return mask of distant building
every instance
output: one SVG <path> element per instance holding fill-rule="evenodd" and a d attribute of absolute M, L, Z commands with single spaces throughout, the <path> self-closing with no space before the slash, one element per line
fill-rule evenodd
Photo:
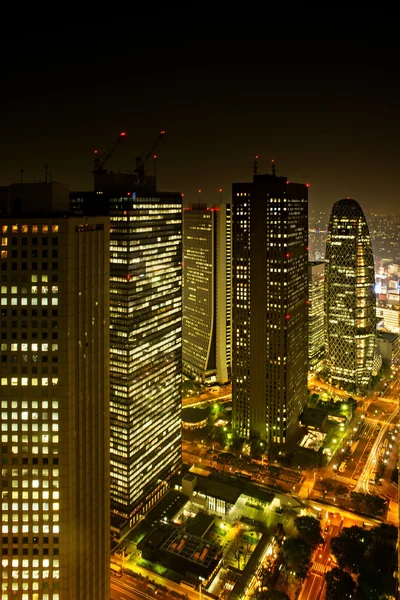
<path fill-rule="evenodd" d="M 1 256 L 1 292 L 0 303 L 1 339 L 0 386 L 2 435 L 2 599 L 21 598 L 50 600 L 67 598 L 78 600 L 109 598 L 109 536 L 110 532 L 109 427 L 109 218 L 103 217 L 71 216 L 68 212 L 68 188 L 59 184 L 16 184 L 1 190 L 5 214 L 0 216 Z"/>
<path fill-rule="evenodd" d="M 286 177 L 255 174 L 253 182 L 233 184 L 233 374 L 233 427 L 241 438 L 272 441 L 283 444 L 297 431 L 301 414 L 307 400 L 308 345 L 308 189 L 306 185 L 289 182 Z"/>
<path fill-rule="evenodd" d="M 324 271 L 324 262 L 309 262 L 308 273 L 309 271 L 309 293 L 308 346 L 309 367 L 312 371 L 320 362 L 324 355 L 325 331 L 324 298 L 324 286 L 325 282 Z"/>
<path fill-rule="evenodd" d="M 330 219 L 326 251 L 325 282 L 326 336 L 325 352 L 328 375 L 333 384 L 361 391 L 366 389 L 370 383 L 373 367 L 376 331 L 375 304 L 375 286 L 374 265 L 371 241 L 365 216 L 360 206 L 355 200 L 345 199 L 334 203 Z"/>
<path fill-rule="evenodd" d="M 399 352 L 399 338 L 398 334 L 387 332 L 381 331 L 377 331 L 377 347 L 379 352 L 382 357 L 383 364 L 391 367 L 397 365 L 400 357 Z"/>
<path fill-rule="evenodd" d="M 183 369 L 186 374 L 206 382 L 216 381 L 223 384 L 228 381 L 231 371 L 231 210 L 230 204 L 221 204 L 211 209 L 205 205 L 194 205 L 183 210 L 183 254 L 184 258 L 183 281 Z"/>

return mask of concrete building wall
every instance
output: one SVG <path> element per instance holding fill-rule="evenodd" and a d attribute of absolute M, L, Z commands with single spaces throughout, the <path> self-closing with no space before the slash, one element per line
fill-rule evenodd
<path fill-rule="evenodd" d="M 2 479 L 3 548 L 3 598 L 24 597 L 25 591 L 29 598 L 85 600 L 89 598 L 109 599 L 109 319 L 108 315 L 109 281 L 109 223 L 107 218 L 68 218 L 54 214 L 50 216 L 0 218 L 0 236 L 7 255 L 1 257 L 1 383 L 3 468 Z"/>

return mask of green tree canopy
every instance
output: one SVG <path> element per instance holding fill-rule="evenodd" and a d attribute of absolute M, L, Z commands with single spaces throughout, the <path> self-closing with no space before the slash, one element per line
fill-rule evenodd
<path fill-rule="evenodd" d="M 301 538 L 306 542 L 313 548 L 324 541 L 321 534 L 321 528 L 319 520 L 315 519 L 314 517 L 308 516 L 300 516 L 295 519 L 295 525 L 298 531 Z"/>
<path fill-rule="evenodd" d="M 279 590 L 268 590 L 261 592 L 258 596 L 259 600 L 290 600 L 289 596 L 285 593 Z"/>
<path fill-rule="evenodd" d="M 289 571 L 294 571 L 299 578 L 303 578 L 306 576 L 310 563 L 311 547 L 302 538 L 290 538 L 285 541 L 282 549 L 284 560 Z"/>
<path fill-rule="evenodd" d="M 354 596 L 354 593 L 356 585 L 350 574 L 336 567 L 329 571 L 325 574 L 326 584 L 326 600 L 342 600 L 349 599 Z"/>
<path fill-rule="evenodd" d="M 351 572 L 358 573 L 365 553 L 371 537 L 369 533 L 360 527 L 355 526 L 348 528 L 344 528 L 339 536 L 331 540 L 331 544 L 332 552 L 336 558 L 339 566 L 342 569 L 346 569 Z"/>

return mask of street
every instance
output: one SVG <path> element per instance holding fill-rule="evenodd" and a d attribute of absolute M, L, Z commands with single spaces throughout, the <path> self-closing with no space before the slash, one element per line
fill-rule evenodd
<path fill-rule="evenodd" d="M 299 596 L 299 600 L 318 600 L 324 598 L 325 577 L 325 573 L 335 566 L 331 552 L 330 544 L 331 539 L 339 535 L 342 528 L 356 525 L 360 527 L 364 525 L 361 518 L 351 517 L 344 511 L 339 512 L 335 509 L 336 513 L 326 512 L 326 507 L 324 507 L 324 518 L 321 522 L 322 534 L 324 537 L 324 543 L 316 549 L 312 561 L 312 565 L 306 578 Z M 325 534 L 325 528 L 329 529 Z"/>
<path fill-rule="evenodd" d="M 168 585 L 169 589 L 165 592 L 157 588 L 152 583 L 142 579 L 138 579 L 128 574 L 124 574 L 121 578 L 111 575 L 110 592 L 110 596 L 111 600 L 142 600 L 146 599 L 171 600 L 183 599 L 198 600 L 201 595 L 197 591 L 183 588 L 178 584 L 168 580 Z M 151 573 L 150 576 L 156 583 L 165 584 L 165 580 L 155 574 Z"/>

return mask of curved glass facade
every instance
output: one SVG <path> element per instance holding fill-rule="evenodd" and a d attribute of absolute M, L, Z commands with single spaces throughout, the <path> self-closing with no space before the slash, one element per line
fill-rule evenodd
<path fill-rule="evenodd" d="M 373 366 L 376 330 L 375 307 L 376 303 L 374 288 L 375 281 L 373 255 L 368 226 L 362 209 L 355 200 L 345 199 L 335 203 L 332 210 L 329 226 L 326 250 L 325 283 L 326 335 L 325 341 L 326 363 L 332 383 L 354 390 L 366 389 L 370 381 Z"/>

